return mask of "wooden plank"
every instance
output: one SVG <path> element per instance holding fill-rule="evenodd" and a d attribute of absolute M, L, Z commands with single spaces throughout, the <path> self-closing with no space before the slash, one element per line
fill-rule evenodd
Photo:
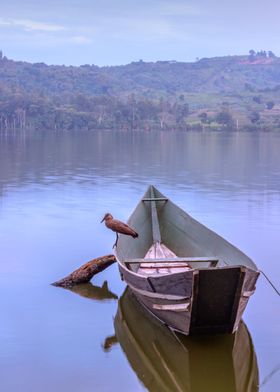
<path fill-rule="evenodd" d="M 179 257 L 175 258 L 160 258 L 156 259 L 152 258 L 142 259 L 140 258 L 125 260 L 125 263 L 130 264 L 141 263 L 158 263 L 156 262 L 162 263 L 166 263 L 191 262 L 209 262 L 214 263 L 214 262 L 218 263 L 219 259 L 218 258 L 204 257 Z"/>
<path fill-rule="evenodd" d="M 144 257 L 145 259 L 149 259 L 153 258 L 157 259 L 164 258 L 175 258 L 176 256 L 177 255 L 173 252 L 162 243 L 161 244 L 157 243 L 151 246 Z"/>
<path fill-rule="evenodd" d="M 194 333 L 203 331 L 208 332 L 217 331 L 232 332 L 234 318 L 236 313 L 235 304 L 236 293 L 240 292 L 241 285 L 240 284 L 243 279 L 241 267 L 237 267 L 233 268 L 222 268 L 214 270 L 209 270 L 205 269 L 199 271 L 198 277 L 195 282 L 191 326 L 191 332 Z"/>
<path fill-rule="evenodd" d="M 234 332 L 237 329 L 243 313 L 246 307 L 248 301 L 251 295 L 253 295 L 255 288 L 256 281 L 259 275 L 259 272 L 254 271 L 250 269 L 246 268 L 245 275 L 243 282 L 243 286 L 240 295 L 235 321 L 233 329 Z"/>
<path fill-rule="evenodd" d="M 183 311 L 189 311 L 189 308 L 190 302 L 184 302 L 186 303 L 168 304 L 153 304 L 153 309 L 169 311 L 174 311 L 178 312 Z"/>
<path fill-rule="evenodd" d="M 168 198 L 162 197 L 159 198 L 153 197 L 149 198 L 143 198 L 142 200 L 143 202 L 148 201 L 168 201 Z"/>
<path fill-rule="evenodd" d="M 190 320 L 190 311 L 185 311 L 178 312 L 167 310 L 159 310 L 152 307 L 156 303 L 154 298 L 146 297 L 142 296 L 137 293 L 135 295 L 140 302 L 153 314 L 159 319 L 167 325 L 172 328 L 181 332 L 188 334 L 189 330 Z M 164 300 L 158 300 L 157 304 L 162 304 Z"/>
<path fill-rule="evenodd" d="M 252 291 L 245 291 L 241 294 L 243 295 L 241 296 L 248 297 L 252 296 L 255 292 L 255 290 L 250 290 Z"/>
<path fill-rule="evenodd" d="M 152 223 L 152 227 L 153 243 L 161 243 L 161 237 L 158 218 L 157 212 L 156 205 L 155 201 L 151 201 L 151 213 Z M 151 190 L 151 195 L 153 198 L 153 190 Z"/>
<path fill-rule="evenodd" d="M 154 287 L 156 292 L 161 293 L 166 293 L 176 295 L 180 295 L 184 296 L 189 297 L 191 296 L 192 288 L 193 274 L 193 270 L 187 270 L 183 272 L 172 273 L 168 274 L 150 275 L 149 278 Z"/>
<path fill-rule="evenodd" d="M 240 296 L 242 291 L 242 287 L 244 286 L 244 282 L 246 274 L 246 269 L 243 267 L 241 267 L 240 270 L 238 282 L 236 286 L 235 293 L 235 295 L 232 307 L 231 322 L 231 327 L 230 332 L 234 332 L 233 331 L 236 321 L 238 313 L 238 309 L 240 300 Z"/>
<path fill-rule="evenodd" d="M 144 263 L 143 267 L 140 263 L 140 268 L 150 269 L 167 268 L 171 267 L 172 268 L 178 268 L 187 267 L 191 268 L 188 263 L 178 262 L 179 263 L 172 262 L 174 263 L 164 263 L 155 262 L 151 263 Z"/>
<path fill-rule="evenodd" d="M 141 296 L 148 297 L 154 299 L 162 300 L 175 301 L 179 301 L 188 299 L 189 301 L 190 297 L 190 296 L 175 295 L 169 294 L 162 294 L 144 290 L 139 289 L 135 287 L 130 284 L 129 287 L 134 293 L 137 293 L 141 295 Z"/>
<path fill-rule="evenodd" d="M 125 267 L 121 265 L 119 265 L 120 272 L 124 281 L 130 286 L 136 287 L 136 288 L 147 291 L 151 291 L 151 289 L 150 285 L 147 280 L 147 277 L 146 277 L 142 275 L 133 273 Z"/>

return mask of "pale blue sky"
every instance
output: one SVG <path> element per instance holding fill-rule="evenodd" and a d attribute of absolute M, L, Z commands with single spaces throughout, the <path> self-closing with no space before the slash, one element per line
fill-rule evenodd
<path fill-rule="evenodd" d="M 71 64 L 75 65 L 86 64 L 109 65 L 124 64 L 141 59 L 148 61 L 167 60 L 192 61 L 196 58 L 218 56 L 230 54 L 247 54 L 249 49 L 262 50 L 271 50 L 280 56 L 280 0 L 237 0 L 233 1 L 219 0 L 99 0 L 0 0 L 0 47 L 8 58 L 33 62 L 45 62 L 49 64 Z"/>

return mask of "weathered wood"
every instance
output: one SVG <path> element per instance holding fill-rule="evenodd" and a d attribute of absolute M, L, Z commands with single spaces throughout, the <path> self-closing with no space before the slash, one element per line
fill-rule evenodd
<path fill-rule="evenodd" d="M 157 212 L 156 205 L 155 201 L 151 201 L 151 212 L 152 224 L 152 228 L 153 244 L 160 244 L 161 242 L 161 237 L 159 225 L 158 216 Z M 154 194 L 153 196 L 153 190 L 151 190 L 151 194 L 153 198 Z"/>
<path fill-rule="evenodd" d="M 162 197 L 158 198 L 160 197 L 154 198 L 156 197 L 152 197 L 148 198 L 144 198 L 143 197 L 142 202 L 149 201 L 168 201 L 168 198 Z"/>
<path fill-rule="evenodd" d="M 153 244 L 150 248 L 146 254 L 144 258 L 146 259 L 153 258 L 151 259 L 170 258 L 175 258 L 176 256 L 177 255 L 173 252 L 162 243 L 153 243 Z"/>
<path fill-rule="evenodd" d="M 64 287 L 70 287 L 82 283 L 86 283 L 90 281 L 92 277 L 105 269 L 117 261 L 114 255 L 107 255 L 105 256 L 99 257 L 88 262 L 64 278 L 56 282 L 52 283 L 53 286 Z"/>
<path fill-rule="evenodd" d="M 125 260 L 125 263 L 129 264 L 138 263 L 152 263 L 150 262 L 157 263 L 165 263 L 192 262 L 210 262 L 214 263 L 219 261 L 218 258 L 214 257 L 176 257 L 174 258 L 160 258 L 154 259 L 156 258 L 135 259 Z"/>

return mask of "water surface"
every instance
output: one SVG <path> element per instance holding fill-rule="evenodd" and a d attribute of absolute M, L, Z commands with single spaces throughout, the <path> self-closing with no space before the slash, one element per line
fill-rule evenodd
<path fill-rule="evenodd" d="M 0 391 L 80 391 L 143 391 L 149 388 L 143 379 L 141 354 L 132 354 L 139 368 L 132 363 L 121 342 L 117 342 L 114 321 L 118 307 L 117 295 L 121 299 L 125 288 L 114 265 L 92 280 L 92 284 L 75 291 L 59 289 L 48 285 L 95 256 L 111 253 L 115 236 L 99 223 L 107 210 L 120 219 L 126 220 L 150 183 L 154 185 L 194 217 L 223 236 L 250 256 L 260 268 L 267 272 L 279 288 L 280 217 L 280 134 L 218 133 L 136 132 L 42 133 L 0 135 L 0 307 L 2 317 L 0 327 Z M 256 293 L 251 299 L 245 313 L 244 320 L 253 346 L 255 362 L 248 363 L 256 369 L 261 391 L 275 392 L 279 390 L 280 376 L 280 322 L 279 299 L 262 276 L 258 282 Z M 239 382 L 242 366 L 235 367 L 224 342 L 214 356 L 218 364 L 226 354 L 230 365 L 231 391 L 244 392 Z M 174 373 L 171 390 L 177 391 L 180 386 L 195 377 L 197 367 L 190 366 L 181 385 L 180 365 L 167 357 L 165 366 Z M 211 372 L 206 368 L 199 385 L 201 392 L 208 391 L 209 385 L 216 385 L 215 392 L 223 391 L 216 372 Z M 189 350 L 196 362 L 209 353 L 206 342 L 204 352 L 202 348 Z M 242 364 L 242 355 L 237 355 L 237 363 Z M 190 382 L 192 392 L 197 391 Z"/>

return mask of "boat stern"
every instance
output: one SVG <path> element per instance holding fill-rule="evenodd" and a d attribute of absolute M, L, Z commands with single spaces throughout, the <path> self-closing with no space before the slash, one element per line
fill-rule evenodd
<path fill-rule="evenodd" d="M 237 330 L 240 320 L 250 297 L 255 292 L 255 284 L 260 273 L 243 266 L 236 266 L 214 269 L 205 269 L 197 270 L 194 277 L 190 331 L 191 334 L 204 333 L 232 333 Z"/>

